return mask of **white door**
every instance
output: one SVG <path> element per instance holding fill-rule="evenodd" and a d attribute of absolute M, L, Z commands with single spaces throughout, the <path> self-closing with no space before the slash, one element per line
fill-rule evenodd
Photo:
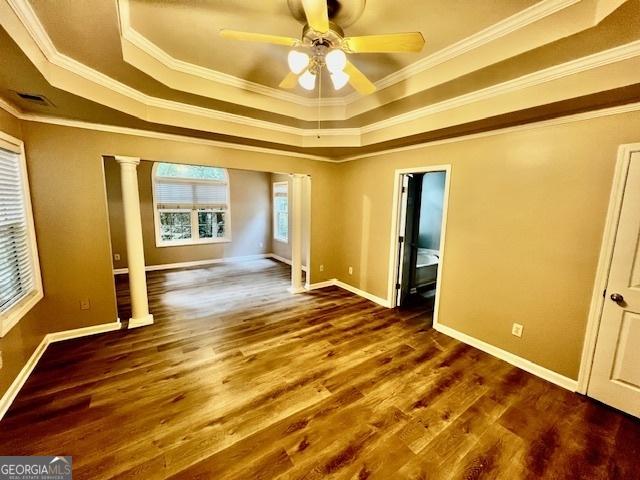
<path fill-rule="evenodd" d="M 588 388 L 588 395 L 605 403 L 636 416 L 640 417 L 640 152 L 634 152 L 631 156 L 626 180 L 607 287 L 605 294 L 605 302 L 599 328 L 592 371 Z"/>

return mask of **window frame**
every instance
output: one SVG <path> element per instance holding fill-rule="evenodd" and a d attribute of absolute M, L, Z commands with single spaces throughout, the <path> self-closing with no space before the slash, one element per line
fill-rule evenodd
<path fill-rule="evenodd" d="M 227 207 L 224 211 L 225 215 L 225 237 L 199 238 L 198 212 L 202 210 L 212 210 L 207 208 L 183 209 L 177 209 L 173 208 L 163 209 L 158 209 L 156 190 L 157 166 L 162 163 L 176 163 L 174 162 L 154 162 L 152 169 L 151 176 L 155 241 L 156 247 L 164 247 L 198 245 L 221 243 L 229 243 L 232 241 L 231 228 L 231 206 L 229 173 L 227 168 L 208 165 L 181 164 L 181 165 L 198 166 L 202 166 L 222 169 L 227 180 L 185 179 L 177 177 L 173 179 L 176 183 L 199 184 L 222 184 L 226 185 L 227 202 Z M 189 210 L 191 214 L 191 228 L 192 238 L 188 239 L 172 240 L 163 240 L 161 234 L 160 212 L 184 212 Z"/>
<path fill-rule="evenodd" d="M 276 210 L 276 186 L 285 185 L 286 189 L 287 207 L 289 207 L 289 182 L 287 181 L 272 182 L 272 202 L 273 240 L 277 241 L 284 244 L 289 244 L 289 234 L 288 236 L 290 222 L 289 213 L 290 215 L 289 208 L 287 208 L 287 237 L 285 238 L 278 236 L 278 230 L 277 225 L 278 213 Z"/>
<path fill-rule="evenodd" d="M 20 140 L 0 131 L 0 148 L 18 154 L 19 169 L 22 182 L 22 191 L 28 246 L 29 247 L 33 280 L 33 288 L 5 312 L 0 314 L 0 338 L 4 337 L 44 296 L 35 228 L 31 198 L 24 143 Z"/>

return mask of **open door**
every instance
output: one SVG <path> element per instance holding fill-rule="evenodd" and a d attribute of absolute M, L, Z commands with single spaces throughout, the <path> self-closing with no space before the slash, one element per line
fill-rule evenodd
<path fill-rule="evenodd" d="M 597 337 L 592 369 L 587 394 L 592 397 L 640 418 L 640 152 L 634 152 L 631 156 L 622 199 L 622 205 L 615 238 L 607 286 L 604 293 L 605 301 Z"/>
<path fill-rule="evenodd" d="M 398 178 L 401 188 L 398 198 L 398 217 L 395 257 L 396 263 L 394 306 L 406 306 L 423 307 L 427 310 L 434 309 L 439 274 L 442 242 L 444 203 L 448 174 L 447 170 L 433 169 L 435 170 L 401 173 Z"/>
<path fill-rule="evenodd" d="M 409 202 L 409 191 L 415 189 L 415 180 L 412 174 L 405 174 L 401 176 L 401 193 L 399 217 L 400 221 L 399 230 L 400 234 L 398 240 L 399 247 L 398 250 L 398 262 L 397 260 L 398 269 L 396 277 L 397 281 L 395 287 L 397 292 L 396 297 L 396 306 L 400 306 L 406 298 L 407 290 L 402 288 L 403 282 L 408 278 L 409 262 L 406 253 L 407 245 L 405 241 L 407 237 L 406 233 L 407 225 L 408 211 L 413 208 L 413 199 L 410 207 Z"/>

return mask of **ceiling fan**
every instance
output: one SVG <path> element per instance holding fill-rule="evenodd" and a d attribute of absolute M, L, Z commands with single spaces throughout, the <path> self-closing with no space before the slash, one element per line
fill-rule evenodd
<path fill-rule="evenodd" d="M 395 33 L 391 34 L 345 37 L 342 28 L 330 20 L 327 0 L 301 0 L 306 20 L 301 39 L 281 36 L 224 29 L 219 32 L 222 37 L 228 39 L 266 43 L 291 47 L 288 57 L 289 72 L 279 86 L 286 89 L 292 89 L 298 84 L 308 90 L 313 90 L 324 66 L 328 71 L 334 87 L 338 91 L 348 83 L 361 94 L 366 95 L 373 93 L 376 89 L 375 85 L 357 68 L 347 58 L 347 54 L 365 53 L 418 52 L 422 50 L 425 42 L 421 32 Z"/>

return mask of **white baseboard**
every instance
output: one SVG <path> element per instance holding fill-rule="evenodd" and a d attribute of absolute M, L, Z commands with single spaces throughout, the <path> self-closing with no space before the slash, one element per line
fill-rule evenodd
<path fill-rule="evenodd" d="M 140 318 L 135 319 L 133 318 L 129 319 L 128 325 L 128 329 L 132 329 L 136 328 L 150 325 L 154 323 L 154 318 L 152 314 L 148 314 L 147 316 Z"/>
<path fill-rule="evenodd" d="M 335 286 L 335 283 L 336 279 L 331 279 L 329 280 L 312 284 L 308 285 L 305 285 L 305 289 L 308 291 L 324 288 L 332 286 Z"/>
<path fill-rule="evenodd" d="M 121 327 L 120 321 L 109 323 L 86 327 L 70 330 L 50 333 L 45 336 L 32 354 L 27 362 L 16 377 L 7 390 L 0 399 L 0 420 L 3 418 L 19 392 L 29 377 L 49 345 L 49 344 L 65 340 L 83 337 L 101 333 L 119 330 Z"/>
<path fill-rule="evenodd" d="M 288 265 L 292 265 L 292 261 L 289 259 L 285 258 L 273 253 L 272 253 L 268 255 L 268 256 L 273 259 L 279 261 Z M 307 266 L 303 265 L 302 269 L 305 273 L 307 270 Z"/>
<path fill-rule="evenodd" d="M 155 265 L 149 265 L 145 266 L 145 271 L 156 271 L 203 266 L 222 263 L 232 263 L 243 262 L 266 258 L 272 258 L 286 264 L 291 265 L 291 261 L 285 258 L 272 253 L 268 253 L 264 254 L 260 254 L 212 259 L 184 262 Z M 113 275 L 128 274 L 128 268 L 119 268 L 113 270 Z M 302 270 L 306 272 L 307 267 L 303 265 Z"/>
<path fill-rule="evenodd" d="M 389 300 L 378 297 L 370 293 L 338 280 L 334 278 L 323 282 L 315 283 L 305 287 L 309 291 L 332 286 L 336 286 L 362 297 L 386 308 L 390 308 Z"/>
<path fill-rule="evenodd" d="M 339 280 L 335 279 L 334 282 L 335 285 L 348 291 L 355 294 L 367 299 L 384 307 L 390 308 L 390 304 L 388 299 L 384 299 L 376 296 L 370 293 L 343 282 Z"/>
<path fill-rule="evenodd" d="M 52 333 L 48 334 L 45 338 L 49 337 L 49 343 L 53 343 L 65 340 L 89 336 L 96 334 L 120 330 L 122 325 L 119 320 L 111 323 L 97 325 Z"/>
<path fill-rule="evenodd" d="M 573 392 L 577 391 L 578 381 L 567 377 L 532 362 L 528 360 L 478 339 L 441 324 L 434 324 L 434 327 L 437 331 L 503 360 L 525 371 Z"/>

